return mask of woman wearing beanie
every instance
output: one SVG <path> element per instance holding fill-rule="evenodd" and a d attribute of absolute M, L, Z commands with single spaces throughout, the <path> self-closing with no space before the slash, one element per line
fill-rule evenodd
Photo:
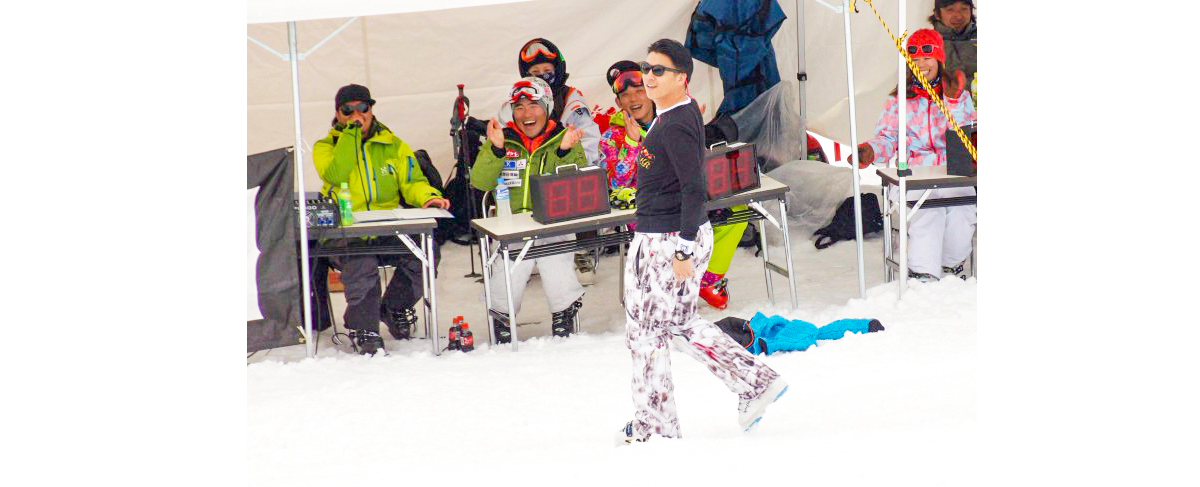
<path fill-rule="evenodd" d="M 561 126 L 547 115 L 553 111 L 554 102 L 550 87 L 540 78 L 526 77 L 514 84 L 503 110 L 511 110 L 512 121 L 503 126 L 495 118 L 489 122 L 487 130 L 488 143 L 481 147 L 471 171 L 471 182 L 474 187 L 486 191 L 494 189 L 499 178 L 509 187 L 511 211 L 515 214 L 532 211 L 532 204 L 528 190 L 530 176 L 554 174 L 556 167 L 570 165 L 582 168 L 587 164 L 580 145 L 581 131 L 571 125 Z M 536 264 L 539 270 L 552 318 L 552 335 L 566 337 L 571 333 L 576 314 L 582 305 L 583 288 L 574 273 L 571 254 L 557 254 L 522 260 L 510 273 L 513 302 L 519 314 L 524 289 Z M 489 308 L 510 317 L 502 266 L 496 265 L 489 279 L 491 298 Z M 497 343 L 509 343 L 511 339 L 510 319 L 495 321 L 495 338 Z M 537 240 L 535 247 L 575 239 L 573 234 Z"/>
<path fill-rule="evenodd" d="M 926 281 L 940 279 L 943 273 L 961 274 L 963 261 L 970 255 L 976 223 L 976 205 L 939 208 L 922 208 L 910 217 L 908 244 L 909 275 Z M 964 89 L 965 78 L 961 70 L 951 73 L 946 70 L 943 38 L 932 29 L 919 29 L 908 38 L 907 49 L 916 66 L 942 101 L 959 126 L 974 124 L 977 119 L 971 94 Z M 908 164 L 912 167 L 943 166 L 947 164 L 945 133 L 949 124 L 938 107 L 916 78 L 910 72 L 905 91 Z M 890 94 L 875 129 L 875 136 L 858 147 L 858 166 L 863 169 L 873 164 L 885 167 L 896 152 L 898 143 L 898 89 Z M 976 194 L 974 187 L 934 189 L 929 198 L 972 196 Z M 907 195 L 908 202 L 919 199 L 924 190 L 911 190 Z M 889 196 L 894 203 L 899 200 L 894 187 Z"/>

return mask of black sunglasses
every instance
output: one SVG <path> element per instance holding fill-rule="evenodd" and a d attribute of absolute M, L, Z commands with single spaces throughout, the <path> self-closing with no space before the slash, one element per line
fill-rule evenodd
<path fill-rule="evenodd" d="M 684 72 L 678 69 L 666 67 L 661 65 L 651 65 L 645 62 L 641 62 L 639 65 L 640 70 L 643 74 L 647 74 L 651 73 L 655 76 L 663 76 L 666 71 L 684 74 Z"/>
<path fill-rule="evenodd" d="M 368 113 L 370 110 L 370 104 L 363 102 L 352 104 L 350 103 L 343 105 L 339 108 L 340 113 L 344 116 L 349 116 L 356 111 L 363 113 Z"/>
<path fill-rule="evenodd" d="M 930 54 L 934 51 L 934 47 L 931 45 L 921 45 L 920 48 L 921 52 L 926 54 Z M 907 48 L 910 55 L 914 55 L 918 53 L 918 46 L 910 46 Z"/>

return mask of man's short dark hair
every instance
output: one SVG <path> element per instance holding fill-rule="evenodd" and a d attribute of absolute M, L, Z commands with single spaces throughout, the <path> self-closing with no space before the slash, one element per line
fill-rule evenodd
<path fill-rule="evenodd" d="M 675 40 L 663 38 L 650 45 L 648 49 L 648 53 L 659 53 L 669 58 L 676 69 L 683 71 L 687 76 L 689 82 L 692 78 L 693 68 L 692 58 L 690 50 Z"/>

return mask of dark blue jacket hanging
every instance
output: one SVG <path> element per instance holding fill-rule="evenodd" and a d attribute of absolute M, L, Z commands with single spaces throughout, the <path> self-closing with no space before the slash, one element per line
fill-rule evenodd
<path fill-rule="evenodd" d="M 744 1 L 730 0 L 701 0 L 693 14 L 687 35 L 685 45 L 691 51 L 693 58 L 718 68 L 723 82 L 724 99 L 717 111 L 716 115 L 736 112 L 750 103 L 760 94 L 780 81 L 771 39 L 786 18 L 775 0 Z"/>

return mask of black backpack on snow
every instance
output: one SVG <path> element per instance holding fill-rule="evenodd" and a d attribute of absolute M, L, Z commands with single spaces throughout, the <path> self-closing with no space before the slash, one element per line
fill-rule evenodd
<path fill-rule="evenodd" d="M 816 231 L 814 235 L 818 236 L 814 244 L 818 250 L 826 248 L 839 241 L 855 239 L 854 221 L 855 222 L 853 197 L 849 197 L 839 205 L 830 224 Z M 879 205 L 877 196 L 873 193 L 861 193 L 863 235 L 880 231 L 883 227 L 882 215 Z"/>

